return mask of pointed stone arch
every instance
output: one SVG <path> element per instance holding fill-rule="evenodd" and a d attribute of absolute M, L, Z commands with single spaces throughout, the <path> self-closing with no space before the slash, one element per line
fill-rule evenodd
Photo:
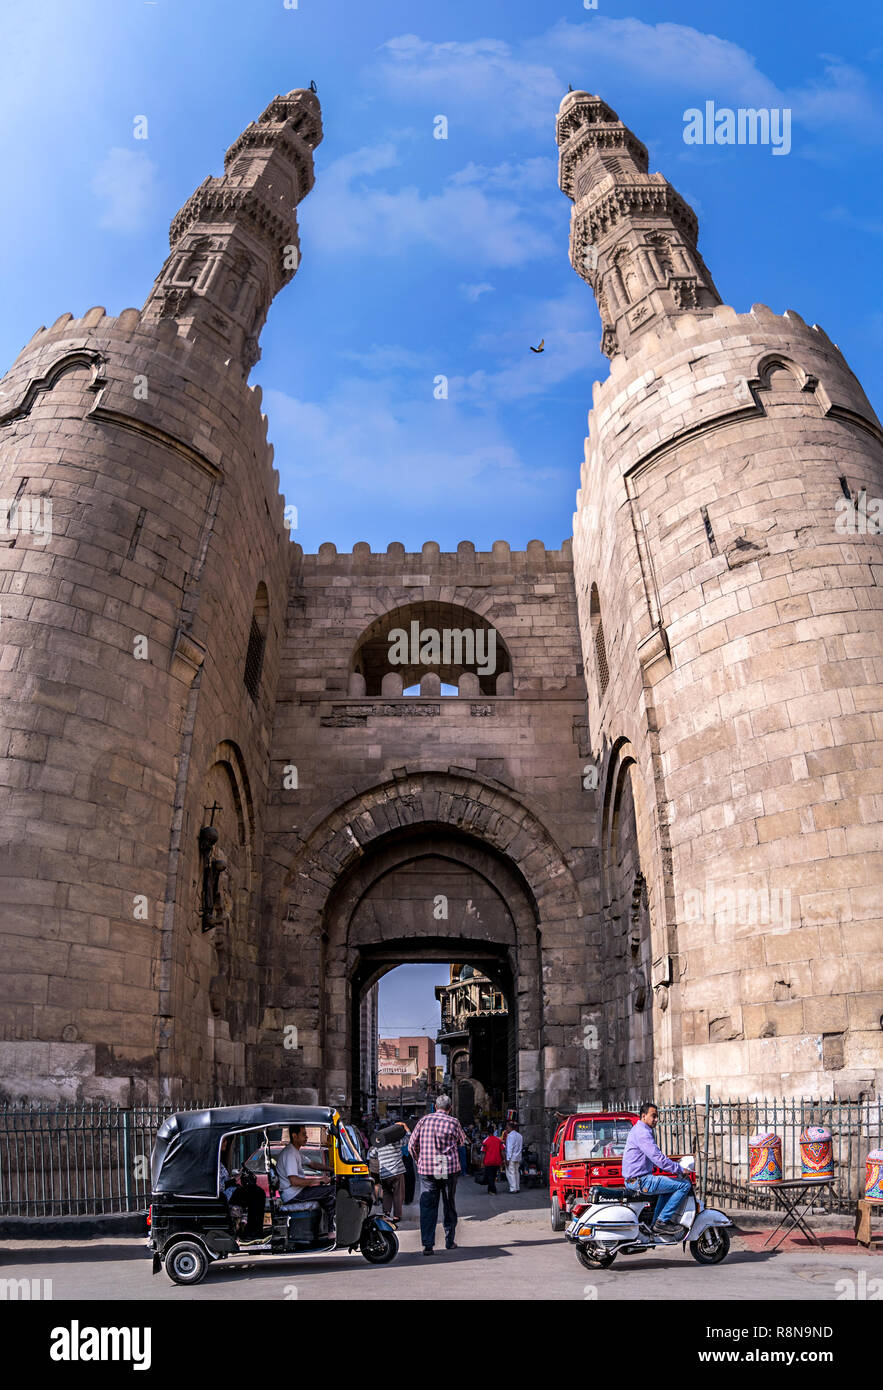
<path fill-rule="evenodd" d="M 489 935 L 440 929 L 426 935 L 459 960 L 466 945 L 476 953 L 497 953 L 510 972 L 519 1003 L 518 1096 L 542 1095 L 531 1121 L 537 1138 L 543 1137 L 541 1112 L 574 1103 L 588 1093 L 589 1057 L 580 1047 L 579 1018 L 574 1014 L 572 1035 L 564 1035 L 566 982 L 585 977 L 587 944 L 597 881 L 594 856 L 556 840 L 533 812 L 508 787 L 460 768 L 405 772 L 359 790 L 345 804 L 321 814 L 302 830 L 302 842 L 281 885 L 281 956 L 292 965 L 275 974 L 268 991 L 268 1010 L 276 1021 L 296 1024 L 300 1046 L 297 1058 L 278 1056 L 275 1095 L 282 1089 L 294 1099 L 320 1098 L 323 1092 L 351 1092 L 350 1036 L 353 980 L 368 948 L 384 943 L 350 939 L 350 922 L 368 887 L 395 863 L 424 854 L 441 854 L 473 869 L 505 900 L 511 920 L 511 939 L 501 929 Z M 543 1019 L 551 1007 L 560 1047 L 550 1047 Z"/>

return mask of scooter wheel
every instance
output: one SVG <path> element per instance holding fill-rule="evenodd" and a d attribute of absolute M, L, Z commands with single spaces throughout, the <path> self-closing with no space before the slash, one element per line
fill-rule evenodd
<path fill-rule="evenodd" d="M 575 1251 L 578 1262 L 586 1269 L 590 1270 L 605 1269 L 610 1267 L 616 1258 L 615 1253 L 606 1253 L 598 1255 L 592 1254 L 583 1244 L 577 1243 Z"/>
<path fill-rule="evenodd" d="M 360 1247 L 363 1257 L 370 1263 L 375 1265 L 384 1264 L 392 1261 L 398 1252 L 399 1246 L 398 1238 L 394 1232 L 374 1228 L 367 1240 L 363 1238 Z"/>
<path fill-rule="evenodd" d="M 730 1244 L 729 1232 L 724 1228 L 717 1226 L 712 1226 L 707 1228 L 696 1241 L 690 1242 L 690 1252 L 694 1259 L 702 1265 L 714 1265 L 723 1261 L 729 1252 Z"/>

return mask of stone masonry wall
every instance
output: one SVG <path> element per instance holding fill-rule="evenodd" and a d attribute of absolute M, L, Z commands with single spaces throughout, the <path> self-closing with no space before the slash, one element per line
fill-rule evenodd
<path fill-rule="evenodd" d="M 137 309 L 111 319 L 96 308 L 77 321 L 66 315 L 34 336 L 3 381 L 0 397 L 0 496 L 52 499 L 52 538 L 21 534 L 0 544 L 0 738 L 5 795 L 0 820 L 0 889 L 4 961 L 0 1029 L 4 1089 L 9 1095 L 125 1098 L 212 1092 L 218 1085 L 242 1083 L 247 1027 L 258 1023 L 253 901 L 258 880 L 269 735 L 290 551 L 257 392 L 198 344 L 181 340 L 170 321 L 143 326 Z M 234 847 L 238 873 L 248 860 L 250 880 L 238 886 L 239 937 L 229 962 L 230 997 L 213 1011 L 208 984 L 218 970 L 212 934 L 200 932 L 196 843 L 208 789 L 225 785 L 211 769 L 219 761 L 237 767 L 221 817 L 232 818 L 237 778 L 247 841 Z M 253 704 L 242 677 L 255 593 L 262 580 L 270 593 L 269 627 L 260 700 Z M 231 1041 L 227 1013 L 236 1019 L 240 1035 Z"/>
<path fill-rule="evenodd" d="M 534 842 L 522 831 L 526 879 L 560 854 L 559 881 L 569 880 L 567 906 L 537 908 L 542 953 L 546 1105 L 552 1107 L 591 1092 L 597 1081 L 597 1058 L 583 1047 L 583 1016 L 597 1010 L 600 978 L 595 929 L 597 859 L 593 843 L 595 793 L 582 785 L 588 737 L 569 543 L 555 553 L 532 541 L 525 552 L 512 552 L 504 541 L 485 554 L 464 542 L 450 555 L 429 541 L 420 553 L 406 554 L 399 543 L 376 555 L 364 544 L 341 556 L 330 543 L 301 559 L 293 576 L 273 737 L 271 807 L 273 872 L 265 884 L 264 934 L 277 969 L 272 991 L 277 1029 L 297 1021 L 301 1056 L 287 1059 L 277 1043 L 266 1045 L 263 1076 L 307 1091 L 329 1085 L 324 1042 L 348 1006 L 345 995 L 333 996 L 335 1017 L 324 1017 L 329 899 L 342 871 L 351 872 L 367 855 L 375 838 L 466 831 L 488 846 L 512 813 L 546 846 L 529 863 Z M 513 678 L 512 694 L 418 697 L 348 696 L 355 651 L 376 617 L 410 605 L 454 604 L 493 624 L 509 649 Z M 286 768 L 297 767 L 297 788 L 284 788 Z M 423 934 L 439 934 L 439 924 L 427 914 Z"/>
<path fill-rule="evenodd" d="M 748 315 L 723 307 L 706 316 L 685 316 L 668 331 L 646 336 L 634 358 L 613 360 L 610 378 L 595 390 L 575 524 L 575 568 L 593 740 L 602 760 L 602 840 L 613 767 L 627 755 L 636 778 L 638 852 L 647 882 L 652 924 L 657 1085 L 661 1095 L 697 1095 L 708 1081 L 716 1094 L 859 1094 L 883 1080 L 880 1021 L 883 1014 L 881 783 L 881 540 L 879 534 L 838 532 L 847 496 L 883 497 L 883 435 L 860 386 L 833 343 L 790 311 L 782 318 L 757 305 Z M 590 596 L 597 586 L 611 680 L 600 698 Z"/>

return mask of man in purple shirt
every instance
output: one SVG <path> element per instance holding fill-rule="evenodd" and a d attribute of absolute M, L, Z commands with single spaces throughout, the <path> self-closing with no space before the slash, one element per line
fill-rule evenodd
<path fill-rule="evenodd" d="M 683 1238 L 683 1228 L 674 1220 L 692 1186 L 679 1165 L 662 1153 L 655 1141 L 653 1132 L 658 1120 L 658 1109 L 653 1103 L 647 1103 L 641 1106 L 639 1121 L 631 1128 L 622 1157 L 622 1172 L 624 1185 L 638 1195 L 654 1196 L 666 1200 L 658 1202 L 652 1229 L 655 1235 Z M 654 1168 L 662 1169 L 662 1174 L 654 1174 Z"/>

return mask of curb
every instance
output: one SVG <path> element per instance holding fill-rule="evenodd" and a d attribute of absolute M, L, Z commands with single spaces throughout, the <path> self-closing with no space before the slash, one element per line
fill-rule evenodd
<path fill-rule="evenodd" d="M 146 1218 L 148 1214 L 144 1212 L 95 1215 L 44 1217 L 0 1217 L 0 1240 L 85 1240 L 101 1236 L 106 1237 L 147 1236 Z"/>

